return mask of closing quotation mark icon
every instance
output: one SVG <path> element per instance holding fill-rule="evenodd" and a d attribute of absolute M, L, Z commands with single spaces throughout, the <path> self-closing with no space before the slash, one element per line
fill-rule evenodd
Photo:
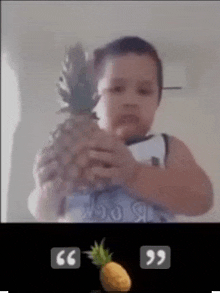
<path fill-rule="evenodd" d="M 141 258 L 140 259 L 140 265 L 142 269 L 166 269 L 170 268 L 170 247 L 166 246 L 142 246 L 140 250 L 140 254 Z"/>
<path fill-rule="evenodd" d="M 152 249 L 148 250 L 147 250 L 146 254 L 149 258 L 149 259 L 147 262 L 148 267 L 150 265 L 154 262 L 155 258 L 155 254 L 154 250 L 150 250 Z M 157 265 L 160 265 L 165 261 L 166 257 L 166 252 L 163 250 L 159 250 L 158 252 L 157 250 L 157 255 L 160 259 L 157 263 Z"/>

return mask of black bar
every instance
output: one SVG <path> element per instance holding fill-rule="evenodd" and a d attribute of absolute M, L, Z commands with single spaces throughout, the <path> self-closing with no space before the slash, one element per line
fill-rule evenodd
<path fill-rule="evenodd" d="M 10 292 L 50 293 L 87 292 L 98 290 L 104 292 L 99 279 L 100 271 L 84 253 L 81 257 L 81 267 L 77 269 L 52 269 L 50 265 L 50 250 L 54 247 L 79 247 L 81 251 L 89 251 L 95 240 L 99 243 L 105 237 L 105 247 L 113 254 L 112 259 L 126 268 L 132 280 L 132 287 L 130 292 L 146 292 L 157 293 L 161 292 L 190 293 L 205 293 L 219 287 L 220 241 L 220 225 L 216 223 L 200 224 L 137 224 L 40 224 L 0 224 L 1 278 L 0 287 L 5 288 Z M 171 247 L 171 269 L 157 270 L 141 269 L 139 262 L 140 247 L 148 245 L 155 246 L 160 245 Z"/>

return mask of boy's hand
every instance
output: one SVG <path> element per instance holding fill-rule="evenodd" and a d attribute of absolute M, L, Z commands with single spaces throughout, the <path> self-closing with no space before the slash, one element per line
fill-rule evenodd
<path fill-rule="evenodd" d="M 116 136 L 102 133 L 100 136 L 96 136 L 89 144 L 89 159 L 95 159 L 104 165 L 103 167 L 97 166 L 92 167 L 90 170 L 92 176 L 97 176 L 100 178 L 108 178 L 112 180 L 113 184 L 118 184 L 127 185 L 135 180 L 140 167 L 139 163 L 135 160 L 131 152 L 120 139 Z"/>

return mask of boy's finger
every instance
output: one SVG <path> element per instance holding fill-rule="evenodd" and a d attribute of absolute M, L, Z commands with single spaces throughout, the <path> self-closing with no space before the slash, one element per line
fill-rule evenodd
<path fill-rule="evenodd" d="M 88 146 L 93 149 L 102 150 L 103 150 L 111 152 L 115 151 L 116 147 L 116 142 L 114 138 L 110 136 L 100 136 L 99 138 L 93 139 L 89 142 Z"/>
<path fill-rule="evenodd" d="M 95 159 L 102 162 L 106 163 L 107 165 L 111 165 L 118 166 L 118 162 L 115 161 L 117 160 L 115 160 L 113 155 L 111 155 L 113 154 L 109 152 L 105 152 L 92 150 L 90 151 L 89 152 L 89 156 L 91 159 Z"/>
<path fill-rule="evenodd" d="M 118 177 L 119 171 L 117 167 L 108 168 L 98 167 L 93 167 L 92 170 L 92 174 L 96 176 L 99 176 L 101 178 L 113 178 Z"/>
<path fill-rule="evenodd" d="M 83 168 L 86 167 L 87 163 L 88 165 L 89 160 L 88 155 L 86 153 L 82 153 L 76 158 L 75 163 L 76 164 L 81 167 Z"/>

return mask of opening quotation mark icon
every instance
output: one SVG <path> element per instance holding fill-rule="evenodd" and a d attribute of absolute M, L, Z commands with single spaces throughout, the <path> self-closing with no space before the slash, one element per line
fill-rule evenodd
<path fill-rule="evenodd" d="M 56 263 L 60 266 L 61 266 L 65 264 L 65 259 L 63 257 L 64 253 L 65 255 L 65 250 L 61 250 L 57 255 L 56 259 Z M 69 253 L 68 254 L 66 258 L 66 261 L 68 265 L 73 266 L 76 262 L 75 258 L 72 257 L 76 252 L 77 251 L 73 250 Z"/>
<path fill-rule="evenodd" d="M 54 269 L 76 269 L 80 268 L 80 249 L 77 247 L 68 247 L 63 248 L 61 247 L 51 248 L 51 267 Z"/>
<path fill-rule="evenodd" d="M 171 251 L 169 246 L 142 246 L 140 250 L 140 267 L 143 269 L 166 269 L 170 268 L 170 259 Z"/>

